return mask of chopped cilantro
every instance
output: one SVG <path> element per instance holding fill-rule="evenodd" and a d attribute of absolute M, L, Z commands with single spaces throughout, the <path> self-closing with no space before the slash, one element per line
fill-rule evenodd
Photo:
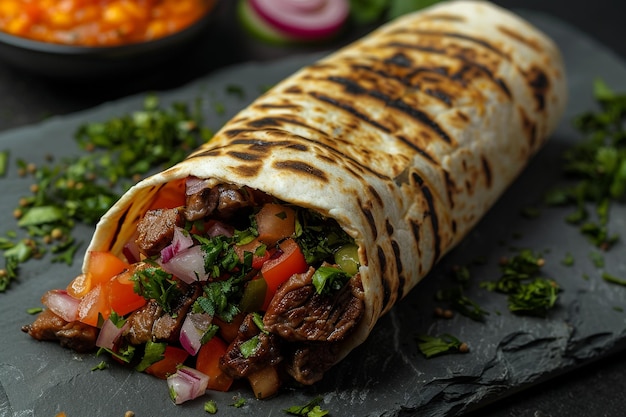
<path fill-rule="evenodd" d="M 467 345 L 452 335 L 446 334 L 437 337 L 428 335 L 418 335 L 418 348 L 426 358 L 430 358 L 436 356 L 446 353 L 458 352 L 462 353 L 466 353 L 468 349 Z"/>
<path fill-rule="evenodd" d="M 509 310 L 515 313 L 541 316 L 545 316 L 549 310 L 553 308 L 556 303 L 560 288 L 554 280 L 540 277 L 541 268 L 545 262 L 542 257 L 530 250 L 524 249 L 512 258 L 501 260 L 501 276 L 497 281 L 481 283 L 483 287 L 491 291 L 496 291 L 508 295 L 508 304 Z"/>
<path fill-rule="evenodd" d="M 0 177 L 1 177 L 5 176 L 8 168 L 9 152 L 10 151 L 5 150 L 0 152 Z"/>
<path fill-rule="evenodd" d="M 139 373 L 144 371 L 153 364 L 163 359 L 165 351 L 167 344 L 163 342 L 159 343 L 151 341 L 147 341 L 145 345 L 144 354 L 140 362 L 134 367 Z"/>
<path fill-rule="evenodd" d="M 99 370 L 103 370 L 108 368 L 108 364 L 104 361 L 102 361 L 100 362 L 92 368 L 90 369 L 93 371 Z"/>
<path fill-rule="evenodd" d="M 334 252 L 342 246 L 354 243 L 353 239 L 339 226 L 335 220 L 325 218 L 318 213 L 309 210 L 301 209 L 297 209 L 296 232 L 296 240 L 302 250 L 308 264 L 314 265 L 322 261 L 333 257 Z"/>
<path fill-rule="evenodd" d="M 569 223 L 579 226 L 581 233 L 585 236 L 596 246 L 606 250 L 615 244 L 619 237 L 608 230 L 610 205 L 616 201 L 622 201 L 626 195 L 626 115 L 626 94 L 616 94 L 600 78 L 594 81 L 594 97 L 599 105 L 599 110 L 583 113 L 574 119 L 574 125 L 585 138 L 564 153 L 564 173 L 574 181 L 571 185 L 552 190 L 545 196 L 545 202 L 550 205 L 562 205 L 573 206 L 574 210 L 566 219 Z"/>
<path fill-rule="evenodd" d="M 256 335 L 251 338 L 247 340 L 240 344 L 239 348 L 243 358 L 247 359 L 255 354 L 261 345 L 260 340 L 258 335 Z"/>
<path fill-rule="evenodd" d="M 204 295 L 199 297 L 194 303 L 193 308 L 193 312 L 205 312 L 212 316 L 216 316 L 227 322 L 231 322 L 240 311 L 238 304 L 239 299 L 241 298 L 242 290 L 241 280 L 231 277 L 225 280 L 210 282 L 203 286 Z"/>
<path fill-rule="evenodd" d="M 317 294 L 327 294 L 335 292 L 342 288 L 350 278 L 350 275 L 338 268 L 326 266 L 320 266 L 314 273 L 312 277 L 312 282 Z"/>
<path fill-rule="evenodd" d="M 606 281 L 607 282 L 623 286 L 626 286 L 626 279 L 620 278 L 612 274 L 603 271 L 602 275 L 602 279 Z"/>
<path fill-rule="evenodd" d="M 244 406 L 246 403 L 247 402 L 245 398 L 241 397 L 235 397 L 233 398 L 234 402 L 230 405 L 236 408 L 240 408 Z"/>
<path fill-rule="evenodd" d="M 180 291 L 177 286 L 176 281 L 173 276 L 156 266 L 153 266 L 136 270 L 131 278 L 134 282 L 134 291 L 147 299 L 153 299 L 161 306 L 166 313 L 171 313 L 171 305 L 173 300 L 180 296 Z"/>
<path fill-rule="evenodd" d="M 312 400 L 306 404 L 302 406 L 293 406 L 283 410 L 285 413 L 296 416 L 309 417 L 320 417 L 328 415 L 328 411 L 321 408 L 319 404 L 321 403 L 322 399 L 321 397 L 317 397 Z"/>
<path fill-rule="evenodd" d="M 210 400 L 205 402 L 203 407 L 204 411 L 210 414 L 216 414 L 218 410 L 217 404 L 214 400 Z"/>
<path fill-rule="evenodd" d="M 489 315 L 489 312 L 481 308 L 478 304 L 467 297 L 463 292 L 462 286 L 438 291 L 437 292 L 435 298 L 439 301 L 445 301 L 450 303 L 451 307 L 463 315 L 477 321 L 483 321 L 486 315 Z"/>

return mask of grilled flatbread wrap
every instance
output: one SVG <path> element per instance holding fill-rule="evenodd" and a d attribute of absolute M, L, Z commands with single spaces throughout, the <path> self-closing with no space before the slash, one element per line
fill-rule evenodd
<path fill-rule="evenodd" d="M 355 327 L 339 344 L 334 361 L 338 361 L 366 339 L 380 317 L 405 296 L 453 246 L 471 229 L 522 170 L 557 125 L 566 103 L 565 73 L 557 47 L 538 30 L 506 10 L 483 1 L 450 1 L 397 19 L 360 40 L 285 79 L 240 112 L 209 141 L 176 166 L 145 179 L 128 191 L 99 222 L 89 250 L 108 251 L 121 256 L 125 243 L 133 239 L 137 225 L 165 185 L 191 176 L 208 180 L 211 186 L 222 184 L 249 187 L 294 205 L 312 210 L 335 220 L 358 244 L 359 271 L 363 289 L 364 311 Z"/>

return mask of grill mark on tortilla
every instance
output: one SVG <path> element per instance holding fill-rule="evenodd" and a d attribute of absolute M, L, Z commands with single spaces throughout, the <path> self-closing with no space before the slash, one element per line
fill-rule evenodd
<path fill-rule="evenodd" d="M 385 227 L 387 234 L 391 236 L 393 234 L 394 230 L 393 226 L 390 221 L 389 219 L 386 219 Z"/>
<path fill-rule="evenodd" d="M 510 100 L 512 97 L 510 90 L 505 82 L 500 78 L 495 76 L 492 71 L 485 66 L 472 60 L 468 57 L 461 54 L 450 54 L 448 50 L 444 49 L 427 46 L 410 44 L 393 41 L 382 46 L 393 48 L 409 49 L 441 55 L 443 55 L 460 60 L 465 63 L 465 67 L 453 74 L 452 73 L 452 78 L 456 78 L 458 81 L 463 79 L 458 77 L 471 68 L 474 68 L 485 74 L 489 80 L 491 80 Z"/>
<path fill-rule="evenodd" d="M 544 71 L 540 68 L 534 65 L 524 74 L 527 80 L 528 84 L 533 91 L 534 96 L 536 103 L 536 109 L 541 112 L 545 110 L 545 97 L 547 93 L 550 88 L 550 82 Z"/>
<path fill-rule="evenodd" d="M 401 52 L 399 52 L 388 58 L 384 59 L 384 63 L 394 65 L 400 67 L 407 68 L 411 68 L 413 63 L 411 59 L 405 54 Z"/>
<path fill-rule="evenodd" d="M 530 48 L 537 52 L 541 52 L 541 47 L 535 39 L 530 39 L 525 37 L 521 34 L 510 29 L 504 26 L 497 26 L 497 28 L 500 32 L 513 39 L 519 42 L 524 44 Z"/>
<path fill-rule="evenodd" d="M 405 33 L 430 36 L 459 39 L 478 45 L 489 50 L 510 61 L 511 57 L 507 54 L 486 40 L 465 34 L 456 32 L 444 31 L 421 29 L 408 29 L 400 29 L 394 32 L 397 33 Z"/>
<path fill-rule="evenodd" d="M 377 122 L 366 115 L 360 112 L 349 104 L 339 101 L 338 100 L 320 93 L 310 92 L 309 95 L 316 99 L 336 107 L 347 112 L 361 120 L 385 132 L 386 133 L 390 133 L 390 130 L 386 127 Z"/>
<path fill-rule="evenodd" d="M 421 72 L 425 72 L 429 70 L 435 73 L 437 72 L 430 68 L 423 69 L 419 68 L 408 75 L 400 76 L 378 69 L 376 69 L 370 66 L 361 64 L 357 64 L 350 67 L 355 70 L 360 70 L 372 73 L 387 79 L 393 79 L 410 88 L 419 88 L 419 86 L 409 80 Z M 453 104 L 453 96 L 441 90 L 433 88 L 425 88 L 422 92 L 442 102 L 449 107 Z M 441 80 L 427 77 L 422 77 L 422 80 L 433 83 L 437 83 Z"/>
<path fill-rule="evenodd" d="M 483 156 L 485 155 L 481 155 L 481 161 L 483 173 L 485 177 L 486 183 L 487 188 L 491 188 L 492 184 L 492 174 L 490 166 L 488 160 Z"/>
<path fill-rule="evenodd" d="M 384 202 L 380 195 L 376 190 L 375 188 L 370 185 L 368 185 L 368 190 L 374 197 L 377 203 L 382 207 L 384 207 Z"/>
<path fill-rule="evenodd" d="M 303 161 L 287 160 L 282 161 L 278 161 L 273 163 L 273 165 L 276 169 L 290 171 L 314 177 L 328 184 L 329 180 L 324 172 Z"/>
<path fill-rule="evenodd" d="M 270 141 L 261 139 L 253 138 L 238 138 L 240 139 L 235 139 L 229 142 L 229 144 L 236 145 L 247 145 L 256 150 L 257 149 L 261 151 L 266 151 L 267 148 L 274 147 L 288 147 L 295 150 L 304 151 L 308 151 L 308 147 L 302 144 L 288 140 L 276 141 Z M 250 132 L 259 132 L 256 130 L 250 130 Z"/>
<path fill-rule="evenodd" d="M 454 190 L 456 186 L 450 174 L 447 170 L 443 169 L 444 176 L 446 187 L 446 191 L 448 199 L 450 206 L 450 208 L 454 208 L 455 204 L 454 199 L 454 194 L 455 196 Z"/>
<path fill-rule="evenodd" d="M 422 156 L 426 159 L 434 164 L 438 164 L 438 162 L 429 154 L 423 149 L 419 147 L 416 143 L 410 141 L 409 139 L 402 135 L 397 135 L 399 136 L 396 136 L 400 141 L 404 143 L 410 147 L 416 152 Z"/>
<path fill-rule="evenodd" d="M 430 219 L 431 225 L 433 229 L 434 243 L 434 256 L 433 261 L 435 262 L 439 259 L 441 252 L 441 237 L 439 231 L 439 223 L 434 202 L 434 198 L 430 189 L 418 173 L 414 172 L 412 174 L 413 179 L 419 186 L 428 206 L 428 212 L 424 213 L 424 217 L 428 216 Z"/>
<path fill-rule="evenodd" d="M 249 164 L 247 165 L 242 165 L 237 167 L 237 171 L 239 175 L 250 178 L 253 178 L 258 176 L 261 169 L 262 168 L 262 164 L 251 165 Z"/>
<path fill-rule="evenodd" d="M 522 121 L 522 126 L 525 134 L 529 141 L 530 146 L 534 148 L 536 143 L 537 135 L 537 126 L 528 116 L 523 107 L 518 106 L 518 110 L 520 114 L 520 117 Z"/>
<path fill-rule="evenodd" d="M 309 125 L 294 118 L 284 117 L 276 116 L 278 117 L 266 117 L 248 122 L 248 125 L 255 128 L 261 128 L 270 126 L 277 127 L 281 127 L 283 123 L 288 124 L 304 127 L 312 131 L 314 131 L 326 137 L 328 137 L 327 133 L 317 128 Z"/>
<path fill-rule="evenodd" d="M 260 103 L 262 104 L 257 104 L 254 106 L 263 109 L 287 109 L 291 110 L 295 109 L 299 109 L 302 107 L 301 106 L 289 103 L 284 104 L 270 103 Z"/>
<path fill-rule="evenodd" d="M 400 299 L 404 297 L 405 278 L 402 273 L 403 273 L 403 265 L 401 259 L 401 251 L 398 242 L 395 240 L 391 240 L 391 244 L 395 259 L 397 272 L 398 272 L 398 287 L 397 298 Z"/>
<path fill-rule="evenodd" d="M 228 151 L 226 154 L 234 158 L 242 160 L 247 162 L 254 161 L 261 161 L 262 159 L 262 155 L 258 154 L 234 151 Z"/>
<path fill-rule="evenodd" d="M 282 141 L 269 141 L 252 138 L 248 139 L 242 138 L 232 140 L 223 146 L 209 149 L 191 155 L 188 159 L 210 155 L 220 155 L 222 150 L 228 150 L 229 146 L 234 145 L 251 145 L 257 147 L 262 147 L 267 146 L 268 148 L 274 146 L 283 147 L 287 147 L 301 151 L 309 151 L 307 146 L 299 143 L 286 140 Z M 350 162 L 363 172 L 367 172 L 374 175 L 379 178 L 389 180 L 388 176 L 374 170 L 370 167 L 361 163 L 356 159 L 332 146 L 303 136 L 293 135 L 304 141 L 317 145 L 331 152 L 345 162 Z M 238 129 L 237 134 L 248 133 L 259 133 L 259 130 L 249 129 Z M 266 129 L 267 132 L 274 131 L 279 132 L 284 134 L 285 132 L 281 130 L 271 129 Z M 355 176 L 361 176 L 360 174 Z"/>
<path fill-rule="evenodd" d="M 429 14 L 425 16 L 427 18 L 424 20 L 438 20 L 456 22 L 465 22 L 466 18 L 462 16 L 458 15 L 440 13 L 437 13 L 433 14 Z"/>
<path fill-rule="evenodd" d="M 377 244 L 377 253 L 380 266 L 382 287 L 383 287 L 383 294 L 382 307 L 384 311 L 387 307 L 391 298 L 391 291 L 388 280 L 384 278 L 386 277 L 387 260 L 385 252 L 381 246 Z"/>
<path fill-rule="evenodd" d="M 356 82 L 348 78 L 336 76 L 329 76 L 326 80 L 342 85 L 345 89 L 346 93 L 353 95 L 366 95 L 381 101 L 387 106 L 395 109 L 411 117 L 432 130 L 443 140 L 450 145 L 452 140 L 442 127 L 436 122 L 426 113 L 409 105 L 401 99 L 394 99 L 378 91 L 365 89 Z"/>
<path fill-rule="evenodd" d="M 373 240 L 376 240 L 378 236 L 378 231 L 375 220 L 370 209 L 363 206 L 359 199 L 359 203 L 361 207 L 361 210 L 366 218 L 372 234 L 373 238 Z"/>

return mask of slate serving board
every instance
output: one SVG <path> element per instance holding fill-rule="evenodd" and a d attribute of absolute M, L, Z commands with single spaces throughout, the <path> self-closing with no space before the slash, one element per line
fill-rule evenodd
<path fill-rule="evenodd" d="M 165 382 L 112 364 L 104 371 L 90 370 L 104 358 L 89 354 L 80 355 L 50 343 L 36 342 L 19 330 L 33 319 L 25 310 L 40 305 L 40 297 L 47 289 L 64 287 L 80 270 L 79 261 L 72 267 L 43 260 L 26 263 L 19 278 L 0 299 L 0 417 L 52 416 L 63 410 L 68 417 L 89 416 L 121 417 L 129 409 L 139 416 L 199 416 L 206 398 L 217 401 L 220 416 L 280 416 L 288 406 L 301 405 L 320 395 L 331 416 L 456 416 L 626 347 L 626 288 L 604 282 L 600 277 L 602 270 L 626 278 L 623 242 L 604 255 L 605 268 L 595 267 L 589 255 L 596 250 L 574 228 L 564 223 L 565 210 L 542 209 L 540 218 L 530 220 L 519 215 L 523 208 L 538 203 L 546 190 L 562 181 L 559 162 L 563 151 L 580 137 L 571 126 L 572 116 L 594 108 L 590 85 L 595 77 L 601 77 L 617 91 L 626 91 L 626 66 L 611 53 L 580 32 L 549 16 L 520 11 L 522 15 L 549 34 L 561 46 L 568 70 L 570 101 L 565 117 L 554 137 L 473 232 L 434 269 L 427 278 L 386 316 L 382 318 L 368 340 L 331 371 L 321 383 L 301 390 L 288 390 L 272 400 L 256 401 L 244 385 L 229 393 L 209 393 L 207 397 L 176 407 L 169 399 Z M 218 115 L 210 106 L 206 109 L 208 125 L 218 127 L 260 92 L 259 87 L 272 84 L 319 57 L 307 55 L 265 64 L 252 63 L 220 71 L 181 88 L 157 94 L 166 105 L 173 100 L 191 102 L 200 96 L 208 103 L 223 103 L 227 112 Z M 557 307 L 546 319 L 511 315 L 507 310 L 505 297 L 480 288 L 480 282 L 498 279 L 498 259 L 511 254 L 511 247 L 545 250 L 544 274 L 556 280 L 563 289 Z M 10 149 L 12 162 L 18 157 L 42 164 L 47 153 L 60 157 L 78 152 L 71 137 L 80 124 L 126 114 L 141 107 L 144 93 L 69 116 L 54 118 L 37 125 L 18 129 L 0 135 L 0 149 Z M 466 294 L 490 313 L 483 324 L 458 315 L 448 321 L 433 317 L 436 291 L 454 286 L 449 272 L 452 265 L 465 265 L 479 257 L 487 262 L 471 266 L 472 280 Z M 14 162 L 5 178 L 0 179 L 0 233 L 17 228 L 11 214 L 19 197 L 27 194 L 29 179 L 18 178 Z M 471 353 L 426 359 L 418 352 L 416 336 L 425 333 L 433 335 L 449 333 L 468 343 Z M 626 234 L 626 208 L 618 205 L 611 213 L 611 227 L 614 232 Z M 247 92 L 244 99 L 225 93 L 227 85 L 239 85 Z M 85 248 L 92 230 L 82 226 L 77 233 Z M 248 399 L 244 408 L 231 407 L 234 395 Z M 577 259 L 573 266 L 565 266 L 560 261 L 569 253 Z"/>

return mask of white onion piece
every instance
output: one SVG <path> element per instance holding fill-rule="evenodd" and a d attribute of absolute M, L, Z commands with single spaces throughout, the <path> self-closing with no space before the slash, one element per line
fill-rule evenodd
<path fill-rule="evenodd" d="M 78 310 L 80 302 L 80 299 L 75 298 L 68 294 L 66 290 L 48 290 L 43 296 L 41 300 L 43 305 L 59 317 L 68 322 L 72 322 L 78 320 Z"/>
<path fill-rule="evenodd" d="M 185 184 L 186 186 L 186 195 L 193 195 L 201 191 L 209 186 L 210 181 L 206 179 L 201 179 L 197 177 L 188 177 Z"/>
<path fill-rule="evenodd" d="M 162 249 L 160 253 L 162 261 L 165 263 L 169 262 L 172 257 L 173 257 L 183 250 L 187 249 L 193 245 L 193 239 L 188 232 L 181 228 L 177 226 L 174 229 L 172 241 L 169 245 Z"/>
<path fill-rule="evenodd" d="M 205 313 L 189 313 L 186 317 L 181 328 L 179 340 L 182 346 L 190 355 L 195 356 L 202 345 L 201 338 L 207 332 L 212 321 L 212 316 Z"/>
<path fill-rule="evenodd" d="M 158 262 L 162 269 L 178 278 L 188 284 L 199 281 L 206 281 L 208 278 L 208 274 L 204 272 L 204 254 L 200 246 L 197 245 L 187 249 L 178 253 L 167 262 Z"/>
<path fill-rule="evenodd" d="M 176 404 L 181 404 L 185 402 L 199 397 L 205 394 L 209 380 L 208 376 L 197 370 L 186 366 L 182 366 L 176 372 L 167 378 L 167 382 L 171 398 Z"/>
<path fill-rule="evenodd" d="M 349 15 L 349 0 L 249 0 L 249 4 L 258 15 L 276 29 L 294 37 L 307 40 L 312 40 L 329 37 L 339 31 Z"/>
<path fill-rule="evenodd" d="M 114 349 L 115 345 L 122 335 L 125 330 L 129 327 L 129 322 L 124 323 L 124 324 L 120 329 L 108 318 L 103 324 L 98 335 L 96 342 L 96 346 L 103 348 L 110 349 Z"/>

